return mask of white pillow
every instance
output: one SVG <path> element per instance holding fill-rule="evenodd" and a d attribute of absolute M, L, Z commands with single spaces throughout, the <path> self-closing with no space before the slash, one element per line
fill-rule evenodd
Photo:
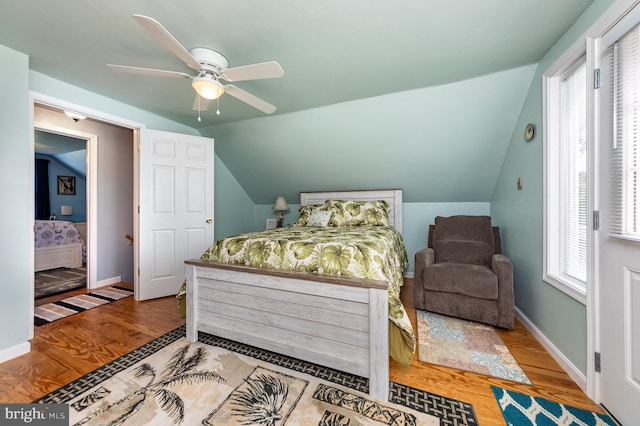
<path fill-rule="evenodd" d="M 307 226 L 320 227 L 327 227 L 331 217 L 332 210 L 314 210 L 311 214 L 307 222 Z"/>

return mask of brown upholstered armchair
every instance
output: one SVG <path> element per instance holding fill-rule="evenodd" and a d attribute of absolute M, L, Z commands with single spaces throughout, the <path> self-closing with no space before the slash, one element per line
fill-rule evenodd
<path fill-rule="evenodd" d="M 490 216 L 453 216 L 435 218 L 435 225 L 430 225 L 428 239 L 428 247 L 417 252 L 415 258 L 414 299 L 416 308 L 510 329 L 514 327 L 514 300 L 512 263 L 502 253 L 499 227 L 492 227 Z"/>

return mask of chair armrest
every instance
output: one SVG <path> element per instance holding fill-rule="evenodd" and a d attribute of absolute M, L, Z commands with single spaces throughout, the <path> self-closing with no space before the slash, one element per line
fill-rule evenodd
<path fill-rule="evenodd" d="M 423 281 L 424 270 L 428 266 L 433 264 L 435 257 L 433 248 L 424 248 L 415 253 L 414 276 L 414 306 L 418 309 L 426 309 Z"/>
<path fill-rule="evenodd" d="M 415 253 L 415 270 L 421 269 L 425 267 L 433 264 L 435 259 L 434 250 L 431 248 L 424 248 Z"/>
<path fill-rule="evenodd" d="M 513 266 L 509 258 L 501 254 L 494 254 L 491 259 L 491 268 L 496 275 L 498 280 L 498 313 L 499 317 L 497 325 L 504 328 L 510 329 L 514 327 L 514 296 L 513 273 Z"/>
<path fill-rule="evenodd" d="M 501 280 L 501 275 L 507 274 L 507 276 L 512 276 L 513 270 L 512 264 L 510 260 L 507 256 L 500 254 L 494 254 L 491 258 L 491 267 L 495 274 L 497 275 L 499 280 Z"/>

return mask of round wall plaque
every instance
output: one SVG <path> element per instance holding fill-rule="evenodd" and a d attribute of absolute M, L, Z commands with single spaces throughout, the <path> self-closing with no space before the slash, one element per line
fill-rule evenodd
<path fill-rule="evenodd" d="M 533 124 L 530 123 L 526 125 L 524 133 L 524 140 L 528 142 L 532 140 L 534 135 L 534 128 Z"/>

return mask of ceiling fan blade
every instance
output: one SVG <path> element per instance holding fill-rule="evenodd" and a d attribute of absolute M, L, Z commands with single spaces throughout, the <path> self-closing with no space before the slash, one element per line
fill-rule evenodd
<path fill-rule="evenodd" d="M 284 71 L 278 62 L 272 61 L 267 62 L 253 64 L 225 69 L 222 73 L 224 79 L 230 82 L 262 79 L 279 78 L 284 76 Z"/>
<path fill-rule="evenodd" d="M 192 108 L 195 111 L 205 111 L 209 108 L 210 100 L 202 97 L 196 94 Z"/>
<path fill-rule="evenodd" d="M 144 27 L 159 41 L 174 54 L 190 67 L 199 71 L 201 67 L 197 60 L 157 21 L 155 19 L 142 15 L 134 14 L 133 18 Z"/>
<path fill-rule="evenodd" d="M 193 78 L 193 76 L 182 72 L 162 70 L 129 66 L 111 64 L 107 64 L 107 68 L 108 67 L 116 71 L 134 74 L 148 75 L 166 77 Z"/>
<path fill-rule="evenodd" d="M 226 93 L 247 104 L 267 114 L 270 114 L 276 111 L 276 107 L 273 105 L 233 85 L 225 85 L 225 93 Z"/>

